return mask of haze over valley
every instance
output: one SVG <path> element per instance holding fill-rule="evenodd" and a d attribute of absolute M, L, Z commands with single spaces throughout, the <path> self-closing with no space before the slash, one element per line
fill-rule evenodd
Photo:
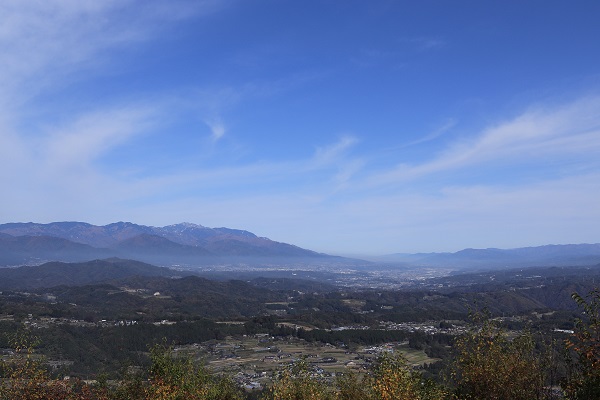
<path fill-rule="evenodd" d="M 228 228 L 209 228 L 188 222 L 161 227 L 147 226 L 124 222 L 98 226 L 82 222 L 56 222 L 48 224 L 28 223 L 9 223 L 0 225 L 0 265 L 7 267 L 25 265 L 34 266 L 54 261 L 67 262 L 86 262 L 94 260 L 131 259 L 191 274 L 198 274 L 217 279 L 238 279 L 264 277 L 291 278 L 303 278 L 344 287 L 385 288 L 412 287 L 426 279 L 474 271 L 536 267 L 587 267 L 600 264 L 600 244 L 551 245 L 514 249 L 467 249 L 452 253 L 389 254 L 365 260 L 325 254 L 260 237 L 248 231 Z"/>

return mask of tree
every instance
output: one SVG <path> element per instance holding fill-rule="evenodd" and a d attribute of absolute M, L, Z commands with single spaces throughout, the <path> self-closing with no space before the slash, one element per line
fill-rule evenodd
<path fill-rule="evenodd" d="M 337 389 L 338 389 L 336 400 L 370 400 L 370 392 L 365 379 L 362 379 L 355 373 L 351 371 L 337 377 L 336 381 Z"/>
<path fill-rule="evenodd" d="M 42 358 L 33 353 L 38 340 L 27 331 L 22 330 L 15 333 L 10 339 L 14 354 L 10 361 L 2 361 L 2 370 L 4 377 L 0 384 L 0 400 L 12 400 L 16 399 L 25 400 L 108 400 L 108 395 L 105 388 L 94 388 L 78 380 L 62 380 L 52 379 L 44 365 Z"/>
<path fill-rule="evenodd" d="M 445 391 L 433 382 L 422 379 L 421 374 L 411 369 L 407 364 L 405 359 L 399 355 L 384 354 L 380 356 L 372 370 L 371 375 L 366 379 L 369 389 L 371 399 L 384 400 L 437 400 L 445 398 Z"/>
<path fill-rule="evenodd" d="M 145 388 L 145 399 L 150 400 L 235 400 L 242 399 L 242 393 L 229 378 L 211 374 L 202 366 L 196 364 L 188 357 L 173 357 L 171 348 L 163 345 L 156 345 L 151 350 L 152 365 L 150 369 L 149 385 Z"/>
<path fill-rule="evenodd" d="M 268 400 L 331 400 L 335 399 L 334 393 L 328 389 L 326 384 L 313 375 L 311 367 L 305 360 L 300 360 L 282 371 L 273 384 L 266 393 L 264 398 Z"/>
<path fill-rule="evenodd" d="M 534 342 L 530 333 L 523 333 L 512 339 L 498 325 L 486 318 L 476 317 L 479 324 L 466 334 L 456 340 L 455 345 L 457 355 L 451 369 L 451 378 L 454 382 L 456 396 L 460 399 L 528 400 L 543 398 L 544 393 L 543 384 L 543 370 L 540 362 L 534 351 Z"/>
<path fill-rule="evenodd" d="M 310 365 L 303 360 L 284 370 L 268 392 L 265 398 L 275 400 L 307 400 L 311 399 L 322 400 L 440 400 L 445 398 L 445 392 L 438 386 L 432 382 L 423 380 L 420 374 L 412 370 L 401 356 L 396 356 L 385 354 L 379 358 L 368 375 L 362 378 L 353 373 L 349 373 L 337 379 L 334 385 L 328 385 L 313 374 Z"/>
<path fill-rule="evenodd" d="M 600 289 L 594 289 L 585 298 L 577 293 L 573 293 L 572 297 L 583 310 L 582 318 L 576 320 L 574 333 L 566 342 L 567 349 L 572 352 L 567 360 L 569 375 L 563 384 L 563 388 L 570 399 L 600 399 Z M 573 362 L 573 352 L 576 360 Z"/>

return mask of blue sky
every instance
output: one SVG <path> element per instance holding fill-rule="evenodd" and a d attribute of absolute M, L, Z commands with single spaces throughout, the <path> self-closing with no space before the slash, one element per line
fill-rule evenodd
<path fill-rule="evenodd" d="M 547 244 L 600 242 L 600 3 L 596 1 L 397 1 L 309 0 L 131 1 L 7 0 L 0 7 L 0 222 L 79 220 L 97 224 L 125 221 L 160 226 L 186 221 L 208 226 L 247 229 L 261 236 L 335 254 L 384 254 L 397 252 L 454 251 L 469 247 L 516 247 Z"/>

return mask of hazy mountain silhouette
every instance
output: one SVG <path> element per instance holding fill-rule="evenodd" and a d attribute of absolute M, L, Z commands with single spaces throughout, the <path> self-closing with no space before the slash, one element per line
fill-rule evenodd
<path fill-rule="evenodd" d="M 139 225 L 128 222 L 119 222 L 103 226 L 98 226 L 82 222 L 57 222 L 44 224 L 30 223 L 9 223 L 0 225 L 0 265 L 19 265 L 40 263 L 46 261 L 82 261 L 100 258 L 117 257 L 135 259 L 161 265 L 172 265 L 176 264 L 199 265 L 233 263 L 307 262 L 326 259 L 332 262 L 352 262 L 353 260 L 335 257 L 257 236 L 251 232 L 227 228 L 209 228 L 194 224 L 187 223 L 158 227 Z"/>
<path fill-rule="evenodd" d="M 600 244 L 569 244 L 565 245 L 550 245 L 509 249 L 490 248 L 486 249 L 466 249 L 453 253 L 428 253 L 406 254 L 392 254 L 380 258 L 389 262 L 400 262 L 413 265 L 445 267 L 460 269 L 468 269 L 472 268 L 487 269 L 503 267 L 552 266 L 572 266 L 593 265 L 600 262 Z"/>
<path fill-rule="evenodd" d="M 137 276 L 171 277 L 183 275 L 182 273 L 171 269 L 158 267 L 136 261 L 113 258 L 102 260 L 95 260 L 87 262 L 75 263 L 51 262 L 35 266 L 26 266 L 15 268 L 0 268 L 0 290 L 31 289 L 64 285 L 75 286 L 95 284 Z"/>

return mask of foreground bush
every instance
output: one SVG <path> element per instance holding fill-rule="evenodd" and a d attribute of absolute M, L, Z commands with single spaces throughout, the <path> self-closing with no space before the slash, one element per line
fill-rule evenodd
<path fill-rule="evenodd" d="M 204 367 L 194 363 L 189 357 L 173 357 L 169 348 L 164 346 L 155 346 L 151 351 L 152 365 L 150 369 L 149 383 L 144 389 L 143 399 L 152 400 L 237 400 L 243 398 L 241 391 L 230 378 L 209 373 Z"/>
<path fill-rule="evenodd" d="M 36 339 L 32 337 L 26 332 L 17 332 L 10 340 L 14 353 L 11 362 L 2 362 L 2 371 L 5 378 L 0 385 L 0 400 L 108 400 L 108 395 L 105 389 L 92 387 L 79 380 L 55 380 L 50 377 L 44 366 L 42 359 L 34 355 L 33 348 L 36 343 Z"/>
<path fill-rule="evenodd" d="M 600 399 L 600 290 L 596 289 L 588 294 L 585 298 L 575 292 L 572 297 L 583 310 L 583 316 L 576 321 L 575 333 L 567 342 L 567 346 L 572 352 L 568 361 L 569 375 L 562 385 L 569 399 Z"/>
<path fill-rule="evenodd" d="M 301 400 L 305 399 L 324 400 L 335 399 L 335 395 L 325 383 L 317 377 L 313 375 L 309 364 L 304 361 L 301 361 L 283 370 L 273 385 L 267 391 L 263 398 L 270 400 Z"/>
<path fill-rule="evenodd" d="M 511 340 L 504 331 L 497 326 L 493 321 L 486 320 L 477 328 L 457 339 L 454 347 L 457 354 L 451 369 L 451 377 L 453 381 L 457 398 L 462 399 L 501 399 L 524 400 L 541 399 L 544 395 L 544 374 L 539 358 L 534 352 L 534 342 L 530 334 L 522 334 Z"/>
<path fill-rule="evenodd" d="M 411 369 L 402 357 L 385 354 L 378 359 L 372 371 L 362 379 L 352 373 L 344 375 L 336 381 L 335 385 L 328 386 L 317 377 L 311 373 L 309 365 L 304 362 L 298 363 L 291 368 L 283 372 L 266 394 L 265 398 L 271 400 L 307 400 L 311 399 L 320 400 L 443 400 L 445 396 L 444 391 L 432 382 L 424 381 L 420 374 Z"/>

